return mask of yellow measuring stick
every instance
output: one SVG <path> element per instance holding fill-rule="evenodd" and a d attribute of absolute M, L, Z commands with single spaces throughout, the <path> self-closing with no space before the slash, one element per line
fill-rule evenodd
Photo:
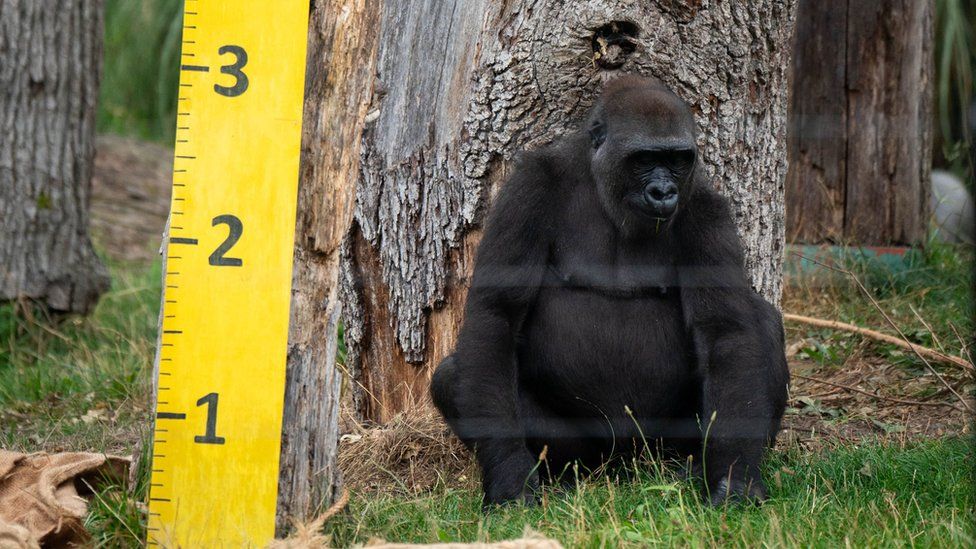
<path fill-rule="evenodd" d="M 309 1 L 305 0 L 186 0 L 185 5 L 170 234 L 163 315 L 149 508 L 148 544 L 168 547 L 262 547 L 273 539 L 276 505 L 300 149 Z"/>

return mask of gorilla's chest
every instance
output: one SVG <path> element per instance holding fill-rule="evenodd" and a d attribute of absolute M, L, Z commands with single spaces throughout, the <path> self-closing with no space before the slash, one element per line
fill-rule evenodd
<path fill-rule="evenodd" d="M 531 386 L 546 387 L 546 398 L 558 401 L 585 399 L 603 407 L 616 408 L 617 400 L 631 404 L 656 399 L 687 386 L 692 376 L 676 272 L 665 246 L 621 244 L 606 232 L 596 229 L 565 234 L 550 249 L 548 275 L 520 331 L 519 368 L 521 378 Z"/>
<path fill-rule="evenodd" d="M 580 400 L 591 402 L 605 410 L 622 410 L 623 403 L 644 410 L 670 400 L 673 394 L 681 392 L 693 381 L 694 371 L 689 355 L 690 345 L 684 329 L 680 300 L 675 292 L 669 295 L 626 298 L 611 297 L 586 290 L 550 287 L 541 289 L 534 305 L 522 326 L 519 335 L 518 365 L 519 375 L 525 386 L 538 389 L 550 406 L 577 408 Z"/>
<path fill-rule="evenodd" d="M 616 228 L 609 224 L 599 213 L 578 208 L 569 210 L 565 215 L 559 235 L 550 247 L 545 286 L 582 289 L 613 298 L 659 297 L 677 293 L 678 283 L 672 244 L 668 233 L 635 239 L 623 239 Z M 580 223 L 578 219 L 590 219 L 585 223 Z"/>

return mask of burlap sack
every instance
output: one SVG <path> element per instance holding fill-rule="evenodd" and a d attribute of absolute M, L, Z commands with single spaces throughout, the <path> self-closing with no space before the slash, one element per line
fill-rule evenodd
<path fill-rule="evenodd" d="M 42 453 L 28 455 L 0 450 L 0 549 L 36 548 L 41 546 L 58 547 L 84 543 L 89 537 L 83 526 L 83 520 L 87 512 L 87 495 L 105 481 L 125 482 L 129 459 L 89 453 L 69 453 L 50 455 Z"/>

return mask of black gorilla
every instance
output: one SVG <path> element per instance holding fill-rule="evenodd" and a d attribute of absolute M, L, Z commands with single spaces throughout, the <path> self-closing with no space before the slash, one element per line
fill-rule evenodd
<path fill-rule="evenodd" d="M 574 461 L 591 468 L 614 456 L 652 446 L 675 457 L 690 456 L 700 464 L 711 503 L 745 499 L 762 500 L 767 495 L 758 470 L 765 450 L 774 440 L 785 406 L 788 378 L 781 315 L 749 287 L 742 252 L 727 202 L 706 180 L 696 146 L 696 126 L 688 107 L 658 80 L 624 76 L 608 86 L 590 116 L 586 129 L 538 151 L 526 153 L 494 204 L 480 248 L 456 352 L 439 365 L 432 382 L 432 399 L 455 433 L 474 451 L 483 473 L 484 504 L 533 499 L 540 473 L 558 474 Z"/>

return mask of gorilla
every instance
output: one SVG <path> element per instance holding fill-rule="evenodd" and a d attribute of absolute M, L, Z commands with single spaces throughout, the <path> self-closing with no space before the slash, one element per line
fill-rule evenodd
<path fill-rule="evenodd" d="M 607 85 L 583 129 L 540 150 L 524 153 L 489 213 L 455 352 L 439 364 L 431 383 L 432 400 L 454 433 L 472 450 L 482 471 L 484 506 L 515 501 L 534 502 L 539 483 L 557 478 L 574 464 L 588 470 L 650 448 L 661 458 L 690 459 L 704 484 L 706 501 L 718 506 L 728 501 L 762 501 L 767 495 L 759 470 L 764 453 L 774 440 L 785 408 L 788 376 L 781 314 L 751 288 L 744 266 L 744 257 L 728 203 L 708 182 L 696 145 L 696 126 L 689 108 L 659 80 L 626 75 Z"/>

